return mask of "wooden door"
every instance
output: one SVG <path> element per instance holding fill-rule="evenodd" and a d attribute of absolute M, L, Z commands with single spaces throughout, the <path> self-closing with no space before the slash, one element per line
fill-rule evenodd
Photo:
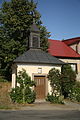
<path fill-rule="evenodd" d="M 43 76 L 34 76 L 34 80 L 36 83 L 35 91 L 36 93 L 36 98 L 39 99 L 44 99 L 45 97 L 45 77 Z"/>

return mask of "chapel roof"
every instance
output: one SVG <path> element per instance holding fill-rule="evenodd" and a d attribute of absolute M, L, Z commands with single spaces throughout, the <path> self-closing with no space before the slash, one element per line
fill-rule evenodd
<path fill-rule="evenodd" d="M 35 63 L 40 64 L 63 64 L 65 63 L 59 60 L 59 59 L 55 57 L 50 55 L 50 54 L 45 52 L 40 49 L 30 49 L 24 53 L 20 56 L 15 59 L 14 62 L 19 63 L 33 63 L 37 64 Z"/>

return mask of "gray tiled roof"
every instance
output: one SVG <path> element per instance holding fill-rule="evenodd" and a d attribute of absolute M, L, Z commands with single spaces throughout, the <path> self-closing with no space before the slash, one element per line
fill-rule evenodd
<path fill-rule="evenodd" d="M 57 58 L 52 56 L 48 53 L 45 52 L 40 49 L 30 49 L 23 54 L 15 59 L 14 62 L 15 62 L 19 63 L 17 62 L 24 63 L 38 63 L 41 64 L 39 63 L 50 64 L 65 64 Z"/>

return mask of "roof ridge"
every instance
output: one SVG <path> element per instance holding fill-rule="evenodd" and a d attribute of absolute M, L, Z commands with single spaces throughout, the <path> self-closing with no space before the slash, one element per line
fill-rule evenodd
<path fill-rule="evenodd" d="M 38 64 L 36 63 L 43 64 L 63 64 L 65 63 L 61 61 L 57 58 L 53 56 L 48 53 L 47 53 L 44 51 L 37 49 L 39 50 L 33 49 L 28 49 L 30 50 L 26 51 L 26 54 L 24 53 L 20 56 L 15 59 L 14 62 L 19 63 L 17 62 L 30 63 L 35 63 Z"/>
<path fill-rule="evenodd" d="M 62 42 L 72 40 L 76 39 L 80 39 L 80 37 L 74 37 L 76 38 L 71 38 L 63 40 L 62 41 Z"/>
<path fill-rule="evenodd" d="M 60 40 L 48 39 L 49 40 L 60 41 L 62 40 Z"/>

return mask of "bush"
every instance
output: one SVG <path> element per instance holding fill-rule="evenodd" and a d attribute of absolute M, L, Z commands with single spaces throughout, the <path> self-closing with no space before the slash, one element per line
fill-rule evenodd
<path fill-rule="evenodd" d="M 13 91 L 10 92 L 10 96 L 13 102 L 20 103 L 29 103 L 29 104 L 34 102 L 36 98 L 36 96 L 35 92 L 31 90 L 31 86 L 32 88 L 35 84 L 34 81 L 31 80 L 30 75 L 29 77 L 25 70 L 21 71 L 20 71 L 18 76 L 17 77 L 17 81 L 19 84 L 19 86 L 17 86 L 11 90 Z"/>
<path fill-rule="evenodd" d="M 21 89 L 19 88 L 21 87 L 16 86 L 16 88 L 12 88 L 12 91 L 10 92 L 10 96 L 13 102 L 20 103 L 24 102 L 23 101 L 22 98 L 23 98 Z"/>
<path fill-rule="evenodd" d="M 58 96 L 56 95 L 61 94 L 61 90 L 60 81 L 60 71 L 54 68 L 50 70 L 48 74 L 48 80 L 50 81 L 51 89 L 52 87 L 52 92 L 53 96 Z"/>
<path fill-rule="evenodd" d="M 69 98 L 73 101 L 75 101 L 80 102 L 80 82 L 76 82 L 76 83 L 73 88 L 71 92 L 70 90 Z"/>
<path fill-rule="evenodd" d="M 52 102 L 51 103 L 64 104 L 63 99 L 65 98 L 62 96 L 53 96 L 53 94 L 50 95 L 49 92 L 46 99 L 46 101 Z"/>
<path fill-rule="evenodd" d="M 51 93 L 52 92 L 50 96 L 48 93 L 47 99 L 48 101 L 52 102 L 56 103 L 54 102 L 59 103 L 60 101 L 60 97 L 63 96 L 64 96 L 64 98 L 70 97 L 69 96 L 70 92 L 74 89 L 73 86 L 75 85 L 76 79 L 76 73 L 74 72 L 69 64 L 65 64 L 67 65 L 63 65 L 62 71 L 60 74 L 60 71 L 54 68 L 49 71 L 48 75 L 48 79 L 50 82 L 50 84 L 52 89 Z M 79 88 L 74 88 L 78 90 L 75 91 L 79 91 Z M 80 99 L 78 98 L 80 97 L 76 98 L 76 99 Z M 78 93 L 79 95 L 79 92 Z"/>
<path fill-rule="evenodd" d="M 25 93 L 25 98 L 26 102 L 30 104 L 31 103 L 35 102 L 36 96 L 36 94 L 33 90 L 32 92 L 30 88 L 29 91 L 30 92 Z M 27 90 L 26 89 L 26 91 L 27 91 Z"/>
<path fill-rule="evenodd" d="M 61 92 L 60 79 L 61 74 L 60 71 L 54 68 L 50 70 L 48 74 L 48 79 L 50 82 L 50 84 L 52 89 L 51 93 L 52 91 L 51 95 L 48 93 L 46 100 L 52 103 L 56 103 L 63 104 L 63 98 L 65 98 L 61 96 Z"/>
<path fill-rule="evenodd" d="M 10 96 L 13 102 L 19 103 L 23 103 L 23 90 L 19 87 L 17 86 L 15 89 L 14 87 L 10 93 Z M 24 98 L 25 96 L 24 100 L 25 98 L 25 103 L 29 103 L 30 104 L 34 102 L 36 98 L 36 95 L 34 91 L 31 91 L 30 87 L 29 89 L 28 87 L 25 91 L 25 95 Z"/>
<path fill-rule="evenodd" d="M 75 86 L 76 78 L 76 73 L 74 72 L 69 64 L 67 64 L 63 66 L 62 71 L 60 78 L 60 84 L 62 93 L 64 96 L 64 98 L 70 97 L 67 95 L 71 92 L 69 91 L 72 91 L 74 84 Z"/>

